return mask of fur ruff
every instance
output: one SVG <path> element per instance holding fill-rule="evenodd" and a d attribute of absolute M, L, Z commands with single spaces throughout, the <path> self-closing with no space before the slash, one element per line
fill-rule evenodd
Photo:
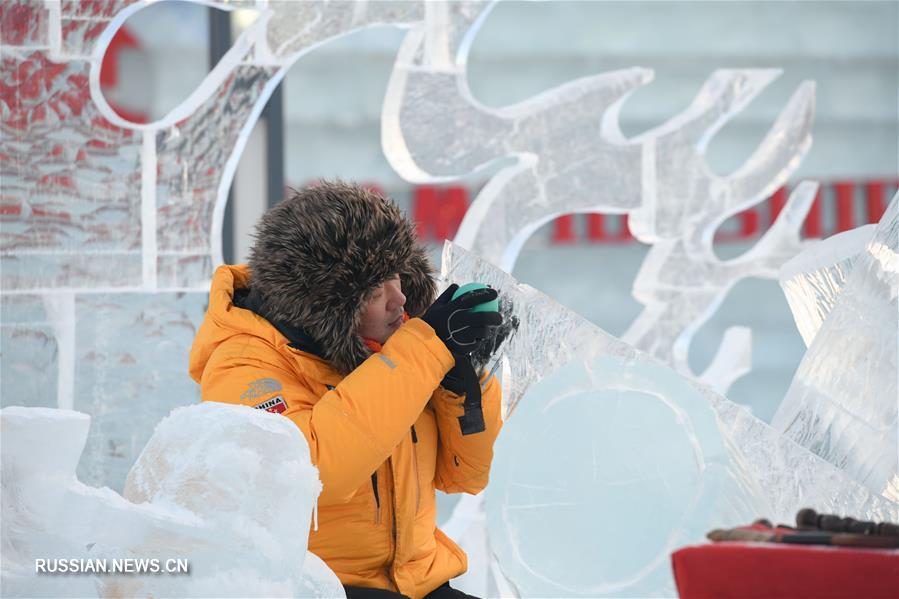
<path fill-rule="evenodd" d="M 340 182 L 325 182 L 298 192 L 269 210 L 256 227 L 256 240 L 249 259 L 252 287 L 258 291 L 262 308 L 267 317 L 301 328 L 319 344 L 326 359 L 343 375 L 348 373 L 373 353 L 358 334 L 362 308 L 373 290 L 396 274 L 400 275 L 403 292 L 407 299 L 404 310 L 412 317 L 420 316 L 434 300 L 436 288 L 425 252 L 417 243 L 415 225 L 404 216 L 393 202 L 365 188 Z"/>

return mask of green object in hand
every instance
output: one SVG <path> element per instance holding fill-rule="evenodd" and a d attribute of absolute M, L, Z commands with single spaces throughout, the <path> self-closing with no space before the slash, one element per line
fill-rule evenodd
<path fill-rule="evenodd" d="M 473 282 L 460 286 L 455 292 L 452 299 L 456 299 L 468 292 L 484 288 L 488 288 L 488 286 L 481 283 Z M 499 306 L 498 299 L 494 299 L 494 300 L 479 304 L 469 310 L 472 312 L 485 312 L 490 311 L 499 312 Z"/>

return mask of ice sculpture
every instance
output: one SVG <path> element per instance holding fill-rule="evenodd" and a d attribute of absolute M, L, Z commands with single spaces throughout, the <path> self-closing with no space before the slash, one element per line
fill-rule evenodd
<path fill-rule="evenodd" d="M 810 505 L 823 512 L 855 514 L 882 520 L 899 521 L 899 506 L 858 484 L 840 470 L 787 439 L 746 410 L 705 387 L 686 383 L 655 359 L 607 333 L 462 248 L 448 243 L 443 252 L 443 276 L 450 281 L 477 280 L 493 285 L 512 301 L 522 326 L 502 351 L 505 424 L 486 498 L 489 544 L 505 576 L 523 595 L 626 594 L 664 593 L 666 582 L 649 566 L 667 544 L 700 540 L 710 519 L 745 521 L 764 514 L 776 521 L 790 522 L 799 508 Z M 593 506 L 619 500 L 636 508 L 642 505 L 635 489 L 660 472 L 653 465 L 635 466 L 643 460 L 681 459 L 681 467 L 691 467 L 686 448 L 675 454 L 675 447 L 692 447 L 695 455 L 704 454 L 714 465 L 699 494 L 698 476 L 707 469 L 701 461 L 692 475 L 679 478 L 685 489 L 670 481 L 655 490 L 655 500 L 669 492 L 682 499 L 683 522 L 659 507 L 648 518 L 643 511 L 633 517 L 616 516 L 632 525 L 640 516 L 660 524 L 653 545 L 632 546 L 627 538 L 602 536 L 617 548 L 596 545 L 595 535 L 576 536 L 594 519 L 603 517 Z M 580 573 L 554 561 L 558 548 L 542 551 L 532 538 L 548 539 L 551 529 L 572 546 L 590 546 L 596 556 L 615 551 L 636 560 L 625 568 L 591 578 L 602 560 Z M 683 497 L 694 491 L 706 501 L 723 501 L 700 517 Z M 646 414 L 656 414 L 658 429 L 647 430 L 631 423 L 628 413 L 641 407 L 642 411 L 632 419 L 646 423 Z M 631 439 L 606 433 L 609 419 L 631 432 Z M 684 410 L 680 418 L 668 414 L 665 399 Z M 601 476 L 593 477 L 593 447 L 609 450 L 595 454 Z M 577 527 L 563 508 L 574 511 L 583 508 Z M 690 427 L 707 432 L 694 434 L 693 445 L 684 445 Z M 716 428 L 707 428 L 710 408 L 715 414 Z M 660 447 L 671 448 L 672 455 L 655 456 Z M 602 520 L 604 526 L 621 531 L 611 520 Z M 577 404 L 580 410 L 575 418 L 567 411 Z M 555 486 L 533 481 L 538 474 Z M 565 575 L 550 577 L 553 566 Z M 628 442 L 643 442 L 638 452 Z M 461 502 L 460 510 L 470 509 L 469 502 Z M 602 487 L 620 479 L 621 486 Z"/>
<path fill-rule="evenodd" d="M 504 415 L 509 418 L 528 388 L 563 365 L 576 360 L 589 360 L 598 356 L 617 356 L 626 361 L 654 359 L 575 314 L 528 285 L 520 284 L 510 275 L 454 244 L 447 243 L 443 253 L 442 276 L 447 280 L 477 280 L 498 288 L 516 305 L 515 314 L 521 321 L 520 328 L 508 343 L 502 360 Z M 771 494 L 775 518 L 789 520 L 803 502 L 819 505 L 822 511 L 838 512 L 842 508 L 860 509 L 874 517 L 883 514 L 883 519 L 899 516 L 898 508 L 887 501 L 871 494 L 844 476 L 834 467 L 791 442 L 776 443 L 777 433 L 746 410 L 705 387 L 697 384 L 697 388 L 709 400 L 730 437 L 750 428 L 760 444 L 750 443 L 747 463 L 755 477 L 763 481 L 774 480 L 763 472 L 787 472 L 796 483 L 777 487 L 761 486 Z M 815 480 L 828 481 L 819 487 Z"/>
<path fill-rule="evenodd" d="M 692 334 L 711 316 L 733 284 L 747 276 L 774 278 L 778 267 L 800 249 L 797 231 L 815 192 L 807 186 L 794 195 L 769 235 L 742 259 L 722 263 L 712 251 L 713 233 L 727 218 L 760 202 L 786 181 L 810 147 L 815 85 L 808 81 L 800 85 L 760 145 L 741 167 L 727 176 L 714 176 L 704 157 L 710 139 L 780 73 L 776 70 L 719 70 L 712 74 L 689 107 L 659 127 L 627 140 L 620 131 L 618 115 L 629 94 L 652 81 L 652 71 L 636 67 L 577 79 L 512 106 L 494 109 L 481 105 L 467 88 L 467 52 L 486 14 L 456 14 L 437 2 L 422 24 L 412 28 L 404 41 L 389 84 L 382 115 L 382 143 L 386 156 L 400 175 L 413 182 L 437 181 L 472 173 L 503 159 L 513 161 L 487 183 L 467 212 L 454 241 L 511 272 L 523 243 L 540 226 L 559 215 L 576 212 L 628 213 L 634 235 L 653 246 L 633 295 L 646 307 L 624 336 L 629 342 L 671 364 L 684 375 L 695 376 L 685 361 Z M 728 331 L 711 367 L 698 377 L 722 391 L 749 369 L 750 330 L 736 326 Z M 463 37 L 434 33 L 446 22 L 472 26 Z M 698 285 L 693 273 L 712 274 Z M 665 282 L 654 278 L 664 264 Z"/>
<path fill-rule="evenodd" d="M 3 437 L 2 523 L 3 531 L 2 591 L 4 596 L 296 596 L 340 597 L 344 592 L 335 575 L 306 548 L 314 501 L 321 488 L 303 435 L 286 419 L 251 409 L 220 404 L 203 404 L 177 410 L 160 424 L 130 476 L 126 499 L 108 489 L 85 486 L 75 476 L 75 468 L 87 437 L 90 418 L 78 412 L 41 408 L 8 407 L 0 411 Z M 189 559 L 189 575 L 36 575 L 34 558 L 104 561 L 110 569 L 113 559 Z"/>
<path fill-rule="evenodd" d="M 711 317 L 732 286 L 742 278 L 749 276 L 775 278 L 781 265 L 802 249 L 799 233 L 803 221 L 815 197 L 819 185 L 803 181 L 792 193 L 778 217 L 754 247 L 738 258 L 722 261 L 714 256 L 709 238 L 702 254 L 690 257 L 688 240 L 661 241 L 652 245 L 634 282 L 633 294 L 645 307 L 621 338 L 627 342 L 674 366 L 679 373 L 689 376 L 693 375 L 687 361 L 691 335 Z M 721 392 L 749 368 L 749 330 L 744 327 L 730 327 L 726 333 L 733 341 L 725 340 L 708 369 L 699 377 L 707 384 Z"/>
<path fill-rule="evenodd" d="M 869 488 L 895 501 L 899 501 L 899 462 L 897 364 L 899 347 L 899 193 L 891 202 L 862 254 L 857 257 L 844 285 L 800 365 L 785 398 L 775 414 L 771 424 L 786 436 L 840 468 Z"/>
<path fill-rule="evenodd" d="M 497 443 L 492 479 L 486 498 L 488 525 L 496 557 L 523 597 L 672 596 L 675 592 L 670 566 L 670 553 L 680 546 L 701 541 L 709 529 L 746 522 L 770 511 L 759 488 L 734 463 L 740 458 L 725 445 L 709 403 L 688 381 L 652 359 L 599 356 L 561 365 L 526 392 Z"/>
<path fill-rule="evenodd" d="M 532 288 L 518 283 L 509 275 L 457 246 L 448 244 L 444 250 L 443 275 L 448 280 L 477 280 L 493 285 L 514 302 L 516 315 L 522 320 L 520 330 L 510 341 L 503 360 L 503 390 L 507 422 L 504 436 L 515 427 L 520 401 L 529 397 L 531 386 L 570 364 L 589 364 L 598 359 L 611 357 L 628 369 L 641 368 L 654 374 L 646 380 L 664 377 L 666 370 L 651 357 L 606 333 Z M 771 518 L 788 522 L 801 506 L 813 506 L 822 511 L 855 513 L 886 520 L 899 519 L 899 506 L 858 485 L 835 467 L 786 439 L 742 408 L 702 386 L 694 386 L 715 411 L 721 430 L 721 440 L 729 454 L 733 456 L 732 467 L 743 474 L 750 489 L 757 480 Z M 545 447 L 544 459 L 557 464 L 574 464 L 583 458 L 564 459 L 555 446 L 551 451 Z M 638 380 L 651 384 L 632 373 L 627 384 L 619 384 L 618 388 L 639 391 L 641 387 L 632 382 Z M 495 550 L 497 542 L 507 542 L 501 537 L 497 538 L 491 528 L 490 541 Z M 603 377 L 594 377 L 595 388 L 601 391 L 605 383 Z M 495 475 L 487 496 L 488 504 L 494 492 Z M 550 521 L 554 511 L 549 510 L 544 515 Z M 517 446 L 518 451 L 526 453 L 532 450 Z"/>
<path fill-rule="evenodd" d="M 99 67 L 107 45 L 126 19 L 151 2 L 138 0 L 68 2 L 57 5 L 36 1 L 20 3 L 6 12 L 4 33 L 13 32 L 3 45 L 4 98 L 4 146 L 19 150 L 3 160 L 5 184 L 13 201 L 5 213 L 15 215 L 7 232 L 2 260 L 4 289 L 81 288 L 202 288 L 209 276 L 212 261 L 221 262 L 220 229 L 226 195 L 244 142 L 270 94 L 294 61 L 317 44 L 360 28 L 383 23 L 405 24 L 422 19 L 423 4 L 402 2 L 250 2 L 210 3 L 224 11 L 248 6 L 260 14 L 191 96 L 156 123 L 140 125 L 125 120 L 111 109 L 99 88 Z M 50 34 L 61 27 L 61 40 Z"/>
<path fill-rule="evenodd" d="M 107 46 L 127 18 L 152 3 L 146 0 L 86 0 L 74 3 L 28 0 L 0 6 L 3 33 L 0 140 L 0 175 L 3 181 L 3 229 L 0 238 L 0 338 L 2 350 L 2 403 L 81 409 L 95 419 L 78 474 L 88 483 L 121 488 L 126 472 L 159 419 L 177 405 L 198 401 L 198 391 L 185 375 L 183 359 L 203 314 L 212 266 L 221 262 L 221 229 L 227 195 L 242 148 L 270 94 L 296 59 L 322 42 L 360 28 L 383 23 L 406 24 L 420 21 L 427 9 L 422 2 L 245 2 L 209 3 L 218 9 L 253 8 L 260 14 L 194 92 L 159 121 L 140 125 L 125 120 L 111 109 L 100 90 L 100 65 Z"/>
<path fill-rule="evenodd" d="M 788 302 L 798 329 L 807 347 L 811 345 L 812 341 L 832 308 L 858 256 L 863 253 L 874 233 L 875 225 L 871 224 L 835 235 L 812 246 L 784 264 L 779 271 L 779 282 Z"/>

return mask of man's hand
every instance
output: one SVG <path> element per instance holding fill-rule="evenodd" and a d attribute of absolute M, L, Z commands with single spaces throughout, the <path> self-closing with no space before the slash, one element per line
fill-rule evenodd
<path fill-rule="evenodd" d="M 492 327 L 488 337 L 480 341 L 472 352 L 470 358 L 471 365 L 479 376 L 483 376 L 483 371 L 495 354 L 512 332 L 516 331 L 519 326 L 519 319 L 514 316 L 504 319 L 500 325 Z M 441 383 L 442 387 L 454 393 L 461 395 L 465 393 L 466 389 L 463 364 L 457 363 L 445 376 Z M 500 300 L 501 313 L 511 313 L 510 302 L 504 298 Z"/>
<path fill-rule="evenodd" d="M 500 306 L 500 314 L 504 314 L 508 315 L 499 326 L 491 328 L 489 335 L 480 342 L 471 354 L 471 361 L 476 371 L 480 373 L 485 368 L 502 345 L 510 335 L 518 329 L 520 322 L 518 318 L 512 314 L 513 305 L 510 299 L 504 297 L 499 300 Z"/>
<path fill-rule="evenodd" d="M 502 317 L 496 311 L 472 312 L 469 308 L 497 299 L 497 291 L 490 288 L 483 288 L 470 291 L 455 299 L 451 298 L 459 286 L 453 283 L 438 297 L 421 318 L 432 327 L 451 353 L 455 355 L 467 355 L 477 348 L 479 342 L 489 336 L 492 328 L 502 324 Z"/>

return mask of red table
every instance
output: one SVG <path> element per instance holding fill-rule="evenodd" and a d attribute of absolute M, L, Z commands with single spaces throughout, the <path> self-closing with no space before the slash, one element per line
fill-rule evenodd
<path fill-rule="evenodd" d="M 899 550 L 843 548 L 839 547 L 764 543 L 719 542 L 685 547 L 672 554 L 672 565 L 680 599 L 719 598 L 812 598 L 816 599 L 859 598 L 868 599 L 899 598 Z"/>

